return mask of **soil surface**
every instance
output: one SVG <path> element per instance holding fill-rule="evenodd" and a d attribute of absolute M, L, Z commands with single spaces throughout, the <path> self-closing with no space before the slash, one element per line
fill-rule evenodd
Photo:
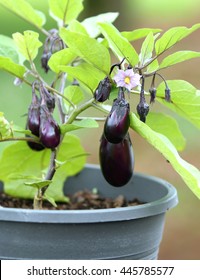
<path fill-rule="evenodd" d="M 61 203 L 57 203 L 57 207 L 55 207 L 47 201 L 43 201 L 43 209 L 54 210 L 64 210 L 87 209 L 98 209 L 113 208 L 131 206 L 142 204 L 144 204 L 136 199 L 135 199 L 131 201 L 127 201 L 124 196 L 120 195 L 113 199 L 111 198 L 105 198 L 100 196 L 99 194 L 93 193 L 87 190 L 83 190 L 85 191 L 79 191 L 74 194 L 71 196 L 69 196 L 69 202 Z M 33 209 L 33 201 L 28 199 L 24 199 L 14 198 L 3 193 L 0 193 L 0 207 L 15 208 Z"/>

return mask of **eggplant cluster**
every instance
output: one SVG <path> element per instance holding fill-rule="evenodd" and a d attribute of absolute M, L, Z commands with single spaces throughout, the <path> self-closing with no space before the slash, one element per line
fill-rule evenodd
<path fill-rule="evenodd" d="M 128 102 L 125 100 L 122 87 L 120 88 L 118 98 L 114 100 L 110 113 L 107 118 L 105 122 L 103 135 L 102 136 L 100 142 L 99 156 L 102 173 L 107 182 L 116 187 L 124 186 L 131 178 L 133 173 L 134 161 L 134 156 L 131 142 L 128 131 L 130 124 L 130 120 L 129 116 L 130 108 Z"/>
<path fill-rule="evenodd" d="M 37 143 L 29 141 L 27 142 L 30 148 L 36 151 L 40 151 L 46 148 L 55 149 L 59 145 L 60 141 L 60 129 L 57 123 L 54 119 L 52 114 L 55 107 L 55 100 L 51 93 L 47 92 L 49 91 L 43 86 L 45 85 L 40 85 L 39 92 L 40 90 L 40 99 L 36 94 L 34 89 L 32 92 L 32 101 L 29 107 L 28 114 L 27 123 L 27 127 L 31 132 L 33 134 L 38 137 L 41 143 Z"/>

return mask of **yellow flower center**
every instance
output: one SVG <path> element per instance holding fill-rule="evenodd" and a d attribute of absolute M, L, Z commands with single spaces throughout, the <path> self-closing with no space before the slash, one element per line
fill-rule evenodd
<path fill-rule="evenodd" d="M 130 77 L 126 76 L 128 77 L 125 77 L 125 80 L 124 80 L 126 84 L 130 84 Z"/>

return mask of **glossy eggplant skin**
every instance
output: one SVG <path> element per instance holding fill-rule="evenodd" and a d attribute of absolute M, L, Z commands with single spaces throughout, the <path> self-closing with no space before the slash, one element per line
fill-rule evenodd
<path fill-rule="evenodd" d="M 102 81 L 101 80 L 97 87 L 94 93 L 94 97 L 96 101 L 101 102 L 102 102 L 106 101 L 109 97 L 112 87 L 112 85 L 110 81 L 109 77 L 104 78 Z"/>
<path fill-rule="evenodd" d="M 40 109 L 40 128 L 39 135 L 41 143 L 47 148 L 55 149 L 59 144 L 60 142 L 60 129 L 58 125 L 48 110 L 48 109 L 44 104 Z"/>
<path fill-rule="evenodd" d="M 29 108 L 28 112 L 27 127 L 34 135 L 39 136 L 40 118 L 40 102 L 38 97 L 34 94 L 33 93 L 32 102 Z"/>
<path fill-rule="evenodd" d="M 103 136 L 102 136 L 100 144 L 99 155 L 101 170 L 103 175 L 107 182 L 113 186 L 118 187 L 124 186 L 124 185 L 128 183 L 131 178 L 133 174 L 134 164 L 134 155 L 132 146 L 130 138 L 128 134 L 126 136 L 120 143 L 116 144 L 111 143 Z"/>
<path fill-rule="evenodd" d="M 116 144 L 122 141 L 126 135 L 128 131 L 130 125 L 130 121 L 129 114 L 130 110 L 129 103 L 123 98 L 121 99 L 115 99 L 113 103 L 111 111 L 106 120 L 104 127 L 104 134 L 108 141 Z"/>
<path fill-rule="evenodd" d="M 27 144 L 32 150 L 37 151 L 41 151 L 45 149 L 45 147 L 41 144 L 28 141 L 27 140 Z M 28 137 L 30 136 L 25 136 Z"/>

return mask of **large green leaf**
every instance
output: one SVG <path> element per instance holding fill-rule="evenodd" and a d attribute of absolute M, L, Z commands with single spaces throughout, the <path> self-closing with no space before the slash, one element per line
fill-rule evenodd
<path fill-rule="evenodd" d="M 66 87 L 64 91 L 64 96 L 69 100 L 75 105 L 79 104 L 84 98 L 84 96 L 83 92 L 79 86 L 75 85 L 71 85 L 67 87 Z M 66 109 L 68 109 L 72 106 L 71 105 L 66 99 L 64 100 Z"/>
<path fill-rule="evenodd" d="M 74 32 L 72 32 L 61 27 L 60 31 L 60 35 L 61 37 L 64 41 L 78 56 L 82 58 L 87 62 L 91 64 L 98 69 L 106 74 L 108 74 L 110 69 L 110 55 L 106 47 L 99 43 L 94 39 L 90 37 L 80 33 Z"/>
<path fill-rule="evenodd" d="M 126 38 L 122 36 L 120 32 L 111 24 L 107 23 L 99 23 L 100 28 L 102 33 L 107 40 L 109 44 L 109 46 L 117 57 L 118 57 L 119 60 L 122 60 L 124 58 L 133 66 L 137 64 L 139 60 L 138 54 L 137 53 L 133 47 Z"/>
<path fill-rule="evenodd" d="M 18 16 L 19 16 L 30 23 L 37 27 L 41 28 L 45 22 L 44 17 L 44 15 L 43 15 L 34 9 L 32 7 L 26 0 L 0 0 L 0 4 L 4 7 L 12 12 Z"/>
<path fill-rule="evenodd" d="M 139 28 L 141 29 L 136 29 L 132 31 L 125 31 L 120 33 L 124 36 L 122 37 L 124 37 L 129 41 L 133 41 L 146 37 L 151 31 L 154 35 L 154 33 L 158 33 L 162 31 L 161 29 L 147 28 Z"/>
<path fill-rule="evenodd" d="M 68 27 L 70 31 L 84 34 L 84 35 L 88 36 L 88 33 L 84 26 L 77 20 L 74 20 L 70 22 L 69 27 Z"/>
<path fill-rule="evenodd" d="M 75 67 L 69 66 L 61 66 L 58 68 L 62 71 L 67 73 L 71 76 L 76 79 L 90 89 L 91 92 L 93 92 L 96 88 L 99 83 L 105 76 L 105 74 L 98 70 L 98 69 L 87 63 L 83 63 Z"/>
<path fill-rule="evenodd" d="M 18 142 L 10 145 L 5 149 L 0 160 L 0 180 L 2 180 L 4 184 L 4 189 L 6 193 L 16 197 L 27 198 L 33 198 L 36 192 L 34 188 L 30 186 L 37 182 L 33 182 L 32 176 L 40 178 L 40 184 L 42 184 L 44 173 L 47 169 L 50 161 L 50 150 L 48 149 L 38 152 L 32 151 L 25 142 Z M 47 195 L 55 200 L 65 200 L 63 193 L 63 183 L 68 176 L 74 175 L 82 169 L 86 160 L 86 154 L 81 145 L 79 138 L 74 135 L 67 134 L 62 144 L 59 149 L 57 160 L 65 163 L 57 169 L 56 173 L 48 190 L 47 191 Z M 16 173 L 17 175 L 19 179 L 16 179 Z"/>
<path fill-rule="evenodd" d="M 71 63 L 75 59 L 77 55 L 69 48 L 67 48 L 53 54 L 50 58 L 48 62 L 48 64 L 52 71 L 56 72 L 54 73 L 58 73 L 60 72 L 60 68 L 58 68 L 62 65 L 67 65 Z"/>
<path fill-rule="evenodd" d="M 100 29 L 98 25 L 98 23 L 108 22 L 113 23 L 118 16 L 120 14 L 116 12 L 109 12 L 107 13 L 99 14 L 99 15 L 91 17 L 84 19 L 81 23 L 85 28 L 90 36 L 91 37 L 95 38 L 96 37 L 101 33 Z"/>
<path fill-rule="evenodd" d="M 42 46 L 42 44 L 39 40 L 39 35 L 37 32 L 31 31 L 27 30 L 29 31 L 24 31 L 24 35 L 18 32 L 13 34 L 13 38 L 20 52 L 27 60 L 32 61 L 34 60 L 38 53 L 38 49 Z"/>
<path fill-rule="evenodd" d="M 152 32 L 150 32 L 147 36 L 142 45 L 141 49 L 140 58 L 140 63 L 142 67 L 146 62 L 148 62 L 152 56 L 152 54 L 154 47 L 154 37 Z"/>
<path fill-rule="evenodd" d="M 200 171 L 192 165 L 181 158 L 176 149 L 170 141 L 170 140 L 163 135 L 154 131 L 144 123 L 139 120 L 136 116 L 136 115 L 132 113 L 131 116 L 131 128 L 134 130 L 150 143 L 151 145 L 161 153 L 162 153 L 165 158 L 169 161 L 175 170 L 182 178 L 186 184 L 196 196 L 200 199 Z"/>
<path fill-rule="evenodd" d="M 14 44 L 14 40 L 12 38 L 2 35 L 0 35 L 0 56 L 6 57 L 10 58 L 13 62 L 21 64 L 25 61 L 24 60 L 20 54 L 18 52 L 16 45 Z"/>
<path fill-rule="evenodd" d="M 15 63 L 9 58 L 0 56 L 0 69 L 5 71 L 17 77 L 22 78 L 23 78 L 23 76 L 26 71 L 25 67 Z"/>
<path fill-rule="evenodd" d="M 189 28 L 181 26 L 179 27 L 174 27 L 165 32 L 159 40 L 158 39 L 155 45 L 156 54 L 159 55 L 163 53 L 163 52 L 171 47 L 181 40 L 186 37 L 199 28 L 200 28 L 200 24 L 196 24 Z"/>
<path fill-rule="evenodd" d="M 166 102 L 164 99 L 165 84 L 163 83 L 160 84 L 157 89 L 157 100 L 181 116 L 185 118 L 191 122 L 197 127 L 200 128 L 200 92 L 194 86 L 187 82 L 183 80 L 171 80 L 167 81 L 168 86 L 171 90 L 171 98 L 172 102 Z"/>
<path fill-rule="evenodd" d="M 79 129 L 86 128 L 98 128 L 98 124 L 94 119 L 88 118 L 86 119 L 84 119 L 79 121 L 75 121 L 71 124 L 64 124 L 60 126 L 62 134 L 64 134 L 64 133 Z"/>
<path fill-rule="evenodd" d="M 179 128 L 178 124 L 175 119 L 170 116 L 160 113 L 150 112 L 148 115 L 146 122 L 147 125 L 153 130 L 166 136 L 173 144 L 177 150 L 182 151 L 185 147 L 186 141 Z"/>
<path fill-rule="evenodd" d="M 27 179 L 15 180 L 17 179 L 12 179 L 11 175 L 16 174 L 20 174 L 24 176 L 28 176 L 33 175 L 41 179 L 43 169 L 47 168 L 49 161 L 50 155 L 50 151 L 46 150 L 41 152 L 35 152 L 31 150 L 25 142 L 19 142 L 10 145 L 5 149 L 2 155 L 0 162 L 0 178 L 4 183 L 5 192 L 11 195 L 19 197 L 23 197 L 27 198 L 29 197 L 33 198 L 35 193 L 35 189 L 24 185 L 24 182 L 27 182 Z"/>
<path fill-rule="evenodd" d="M 59 19 L 62 20 L 62 23 L 67 24 L 68 24 L 73 20 L 77 18 L 80 13 L 83 9 L 83 3 L 82 5 L 83 0 L 49 0 L 49 5 L 51 13 Z"/>
<path fill-rule="evenodd" d="M 167 68 L 168 67 L 181 62 L 194 58 L 196 58 L 200 57 L 200 52 L 190 51 L 179 51 L 170 55 L 163 59 L 163 60 L 160 64 L 159 69 Z"/>

